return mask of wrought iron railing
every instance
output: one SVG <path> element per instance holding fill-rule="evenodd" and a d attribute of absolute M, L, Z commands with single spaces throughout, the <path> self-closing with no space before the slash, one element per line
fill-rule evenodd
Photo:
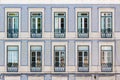
<path fill-rule="evenodd" d="M 7 32 L 7 38 L 18 38 L 18 33 L 19 33 L 18 29 L 8 29 Z"/>
<path fill-rule="evenodd" d="M 101 37 L 104 38 L 112 38 L 112 29 L 110 28 L 106 29 L 101 29 Z"/>
<path fill-rule="evenodd" d="M 17 72 L 18 71 L 18 67 L 7 67 L 7 71 L 10 72 Z"/>
<path fill-rule="evenodd" d="M 88 38 L 89 36 L 89 30 L 86 28 L 82 29 L 78 29 L 78 38 Z"/>
<path fill-rule="evenodd" d="M 41 72 L 42 70 L 42 68 L 40 67 L 31 67 L 30 71 L 31 69 L 31 72 Z"/>
<path fill-rule="evenodd" d="M 57 38 L 65 38 L 65 29 L 55 29 L 54 33 L 54 37 Z"/>
<path fill-rule="evenodd" d="M 65 67 L 56 67 L 54 68 L 55 72 L 64 72 L 65 71 Z"/>
<path fill-rule="evenodd" d="M 106 72 L 111 72 L 112 70 L 112 63 L 102 63 L 101 66 L 102 64 L 101 69 L 101 71 Z"/>
<path fill-rule="evenodd" d="M 89 68 L 87 67 L 78 67 L 78 71 L 81 72 L 88 72 L 89 70 Z"/>
<path fill-rule="evenodd" d="M 40 29 L 31 29 L 31 38 L 41 38 L 42 36 L 42 30 Z"/>

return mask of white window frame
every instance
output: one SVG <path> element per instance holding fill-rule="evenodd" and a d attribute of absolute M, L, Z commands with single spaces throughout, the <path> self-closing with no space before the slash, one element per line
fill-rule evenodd
<path fill-rule="evenodd" d="M 44 70 L 44 42 L 28 42 L 28 67 L 27 65 L 28 72 L 32 72 L 30 70 L 31 65 L 30 67 L 31 62 L 30 64 L 31 60 L 30 62 L 31 58 L 30 60 L 30 56 L 31 50 L 30 52 L 31 48 L 29 47 L 34 46 L 41 46 L 42 48 L 42 55 L 41 53 L 42 57 L 42 68 L 41 72 L 45 71 Z"/>
<path fill-rule="evenodd" d="M 21 32 L 20 33 L 21 29 L 21 8 L 5 8 L 5 35 L 7 39 L 7 22 L 8 24 L 7 20 L 8 22 L 7 17 L 7 13 L 10 12 L 18 12 L 19 16 L 18 14 L 19 18 L 18 16 L 19 19 L 19 23 L 18 21 L 19 26 L 18 30 L 19 29 L 18 33 L 19 31 L 18 36 L 18 38 L 20 38 Z M 12 39 L 14 39 L 13 37 Z"/>
<path fill-rule="evenodd" d="M 92 36 L 90 35 L 91 31 L 91 20 L 92 22 L 91 17 L 91 8 L 75 8 L 75 14 L 76 14 L 75 18 L 76 22 L 75 27 L 76 25 L 76 38 L 78 38 L 78 31 L 77 33 L 78 29 L 78 19 L 77 15 L 78 17 L 77 13 L 79 12 L 83 13 L 81 12 L 88 12 L 89 13 L 88 17 L 89 15 L 89 20 L 88 24 L 89 22 L 88 27 L 89 31 L 88 32 L 89 36 L 88 37 Z"/>
<path fill-rule="evenodd" d="M 7 54 L 8 54 L 7 47 L 10 46 L 18 46 L 18 51 L 19 49 L 18 54 L 18 58 L 19 56 L 18 63 L 18 73 L 21 69 L 20 68 L 20 57 L 21 49 L 20 45 L 21 47 L 20 42 L 5 42 L 5 70 L 7 73 L 7 57 L 8 59 Z"/>
<path fill-rule="evenodd" d="M 99 71 L 101 71 L 101 46 L 112 46 L 112 61 L 113 59 L 112 64 L 112 72 L 115 72 L 115 66 L 114 68 L 115 62 L 114 58 L 115 60 L 114 56 L 115 57 L 114 55 L 115 51 L 114 46 L 115 48 L 115 43 L 113 42 L 99 42 L 99 62 L 98 60 L 99 64 Z"/>
<path fill-rule="evenodd" d="M 29 28 L 28 26 L 29 34 L 29 38 L 31 38 L 31 30 L 30 32 L 31 26 L 31 22 L 30 24 L 31 20 L 30 22 L 31 17 L 30 13 L 33 12 L 42 12 L 42 37 L 44 37 L 44 8 L 28 8 L 29 15 L 28 20 L 28 24 Z"/>
<path fill-rule="evenodd" d="M 75 52 L 76 54 L 75 58 L 76 56 L 76 72 L 78 72 L 78 55 L 77 57 L 78 53 L 78 46 L 87 46 L 85 45 L 89 46 L 88 53 L 89 51 L 88 55 L 88 59 L 89 67 L 88 65 L 89 71 L 88 72 L 92 71 L 91 70 L 91 51 L 92 43 L 90 42 L 85 42 L 77 41 L 76 44 L 75 50 L 76 48 Z"/>
<path fill-rule="evenodd" d="M 65 23 L 66 21 L 65 25 L 66 24 L 65 27 L 66 27 L 65 30 L 66 30 L 65 33 L 65 38 L 69 37 L 68 36 L 67 33 L 68 35 L 68 8 L 52 8 L 52 33 L 51 37 L 54 38 L 54 25 L 55 27 L 54 20 L 54 13 L 57 12 L 65 12 L 66 14 L 66 20 Z"/>
<path fill-rule="evenodd" d="M 114 29 L 115 25 L 114 27 L 115 21 L 114 22 L 115 15 L 114 17 L 115 12 L 114 14 L 115 11 L 114 8 L 99 8 L 99 33 L 101 38 L 101 12 L 112 12 L 112 39 L 114 36 Z"/>
<path fill-rule="evenodd" d="M 68 56 L 67 49 L 68 45 L 67 47 L 68 43 L 66 42 L 52 42 L 52 67 L 51 71 L 54 72 L 55 72 L 54 69 L 54 47 L 57 46 L 65 46 L 65 51 L 66 49 L 65 54 L 65 72 L 69 71 L 68 70 L 68 67 L 70 67 L 66 64 L 68 64 L 67 59 L 67 54 Z"/>

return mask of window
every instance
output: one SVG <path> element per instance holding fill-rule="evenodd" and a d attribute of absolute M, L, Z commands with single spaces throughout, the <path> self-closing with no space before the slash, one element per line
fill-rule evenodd
<path fill-rule="evenodd" d="M 19 56 L 18 51 L 18 46 L 8 46 L 7 49 L 8 52 L 7 57 L 8 55 L 7 59 L 8 57 L 7 62 L 7 71 L 10 72 L 17 72 L 18 70 L 18 54 Z"/>
<path fill-rule="evenodd" d="M 18 38 L 19 28 L 19 13 L 17 12 L 8 12 L 7 15 L 7 37 L 10 38 Z"/>
<path fill-rule="evenodd" d="M 109 72 L 112 71 L 112 46 L 101 46 L 101 71 L 105 72 Z"/>
<path fill-rule="evenodd" d="M 65 56 L 66 55 L 65 52 L 65 47 L 63 46 L 55 46 L 54 49 L 55 50 L 54 53 L 55 51 L 54 56 L 54 68 L 55 72 L 64 72 L 65 70 L 66 63 Z"/>
<path fill-rule="evenodd" d="M 101 37 L 104 38 L 111 38 L 112 36 L 112 12 L 101 12 Z"/>
<path fill-rule="evenodd" d="M 66 13 L 64 12 L 55 12 L 54 15 L 54 37 L 57 38 L 65 38 L 66 26 Z"/>
<path fill-rule="evenodd" d="M 31 67 L 32 68 L 30 68 L 32 72 L 38 72 L 42 71 L 42 47 L 40 46 L 31 46 L 31 51 L 30 55 L 31 59 L 30 58 Z"/>
<path fill-rule="evenodd" d="M 31 38 L 41 38 L 42 36 L 42 12 L 31 12 L 30 14 L 31 18 L 30 22 L 31 20 Z"/>
<path fill-rule="evenodd" d="M 88 71 L 89 65 L 89 59 L 88 61 L 89 57 L 88 59 L 89 55 L 89 47 L 87 46 L 78 46 L 78 71 L 85 72 L 83 71 Z"/>
<path fill-rule="evenodd" d="M 89 13 L 87 12 L 79 12 L 77 13 L 77 17 L 78 21 L 77 19 L 78 23 L 77 21 L 78 25 L 78 37 L 81 38 L 87 38 L 89 35 Z"/>

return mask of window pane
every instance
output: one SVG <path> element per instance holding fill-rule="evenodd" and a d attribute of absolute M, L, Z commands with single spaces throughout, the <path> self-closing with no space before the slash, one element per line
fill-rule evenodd
<path fill-rule="evenodd" d="M 15 46 L 12 47 L 8 46 L 8 67 L 17 67 L 18 65 L 18 47 L 13 47 Z"/>

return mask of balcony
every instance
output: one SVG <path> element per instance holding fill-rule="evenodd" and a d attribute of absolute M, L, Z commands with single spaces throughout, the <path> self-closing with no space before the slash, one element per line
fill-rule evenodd
<path fill-rule="evenodd" d="M 101 37 L 104 38 L 112 38 L 112 29 L 110 28 L 106 29 L 102 29 L 101 32 Z"/>
<path fill-rule="evenodd" d="M 83 28 L 85 29 L 78 29 L 78 38 L 88 38 L 89 36 L 89 32 L 87 28 Z"/>
<path fill-rule="evenodd" d="M 54 36 L 56 38 L 65 38 L 65 29 L 55 29 Z"/>
<path fill-rule="evenodd" d="M 42 68 L 40 67 L 31 67 L 30 71 L 31 69 L 31 72 L 41 72 L 42 70 Z"/>
<path fill-rule="evenodd" d="M 8 29 L 7 32 L 7 38 L 18 38 L 18 29 Z"/>
<path fill-rule="evenodd" d="M 18 67 L 7 67 L 7 71 L 10 72 L 18 72 Z"/>
<path fill-rule="evenodd" d="M 55 72 L 65 72 L 65 67 L 56 67 L 54 68 Z"/>
<path fill-rule="evenodd" d="M 102 72 L 112 72 L 112 63 L 103 63 L 101 69 Z"/>
<path fill-rule="evenodd" d="M 78 67 L 78 71 L 81 72 L 88 72 L 89 70 L 89 68 L 87 67 Z"/>
<path fill-rule="evenodd" d="M 40 29 L 31 29 L 31 38 L 41 38 L 42 36 L 42 30 Z"/>

